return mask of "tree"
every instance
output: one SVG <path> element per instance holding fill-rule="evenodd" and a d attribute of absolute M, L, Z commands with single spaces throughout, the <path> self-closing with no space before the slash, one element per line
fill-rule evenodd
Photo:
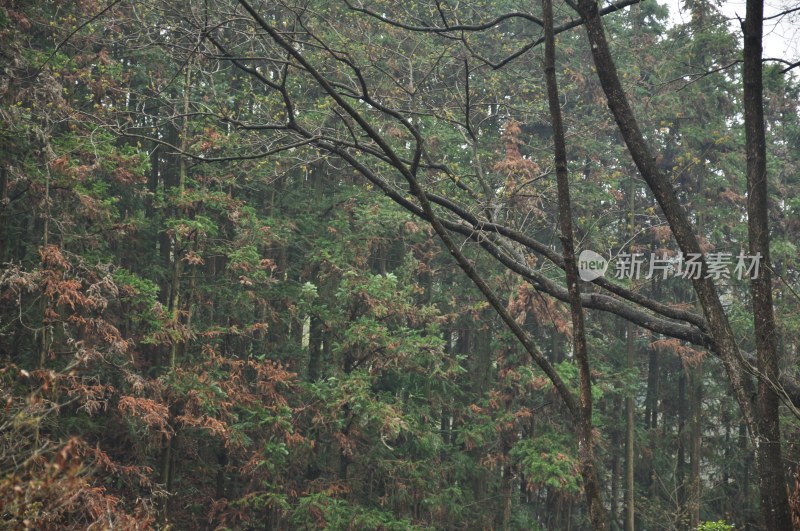
<path fill-rule="evenodd" d="M 523 330 L 517 325 L 453 241 L 451 231 L 471 237 L 506 266 L 539 285 L 544 292 L 570 300 L 569 292 L 536 274 L 518 257 L 516 243 L 545 256 L 569 272 L 569 252 L 562 257 L 509 227 L 496 222 L 491 213 L 476 215 L 473 208 L 460 206 L 450 198 L 428 192 L 417 179 L 419 170 L 440 170 L 468 194 L 475 194 L 457 175 L 431 157 L 421 126 L 416 126 L 398 106 L 383 101 L 382 89 L 369 83 L 353 51 L 329 40 L 312 26 L 311 20 L 320 15 L 295 10 L 293 23 L 300 26 L 306 38 L 286 35 L 249 3 L 242 0 L 240 4 L 268 38 L 268 45 L 286 57 L 284 64 L 276 64 L 278 81 L 273 81 L 238 57 L 235 44 L 208 37 L 223 55 L 281 97 L 286 105 L 284 128 L 303 139 L 344 159 L 401 205 L 430 222 L 462 269 L 470 276 L 543 370 L 547 373 L 571 410 L 577 408 L 565 385 Z M 777 364 L 774 346 L 763 344 L 758 347 L 761 387 L 758 416 L 751 401 L 753 386 L 747 359 L 743 358 L 712 279 L 706 277 L 707 267 L 703 261 L 701 276 L 692 281 L 704 315 L 675 310 L 609 283 L 597 282 L 599 286 L 636 305 L 635 309 L 616 298 L 587 297 L 587 307 L 605 307 L 660 333 L 708 346 L 720 357 L 754 443 L 765 521 L 778 525 L 788 524 L 788 506 L 779 486 L 784 484 L 781 466 L 776 397 Z M 574 5 L 585 28 L 601 87 L 634 163 L 660 207 L 683 254 L 703 255 L 695 229 L 640 129 L 623 88 L 605 34 L 601 16 L 612 9 L 601 11 L 595 3 L 587 0 Z M 288 82 L 294 72 L 316 84 L 342 112 L 341 117 L 350 132 L 357 128 L 360 132 L 345 140 L 308 127 L 295 118 L 296 98 Z M 460 24 L 448 21 L 449 14 L 438 8 L 443 25 L 414 25 L 387 18 L 378 11 L 348 4 L 348 8 L 387 23 L 393 30 L 440 34 L 457 40 L 469 51 L 470 43 L 465 34 L 494 27 L 506 20 L 520 19 L 542 25 L 538 18 L 520 13 L 508 13 L 483 24 Z M 765 172 L 754 168 L 762 158 L 763 142 L 753 135 L 755 117 L 746 110 L 750 167 L 750 250 L 767 259 L 768 236 L 765 230 L 765 193 L 757 193 L 753 186 Z M 769 277 L 754 282 L 756 330 L 773 338 L 775 326 L 765 309 Z M 356 153 L 364 153 L 393 168 L 407 181 L 411 197 L 401 192 L 370 168 Z M 761 64 L 760 59 L 752 59 L 760 39 L 754 20 L 763 18 L 755 4 L 749 7 L 745 64 Z M 408 143 L 405 149 L 389 140 L 376 121 L 381 117 L 396 121 Z M 469 67 L 466 60 L 464 112 L 460 125 L 470 132 Z M 752 65 L 745 72 L 746 99 L 761 100 L 749 89 L 762 83 L 752 78 Z M 335 64 L 351 74 L 334 82 L 324 72 Z M 443 208 L 456 219 L 444 218 L 433 210 L 433 204 Z M 493 190 L 484 187 L 484 204 L 491 206 Z M 489 64 L 499 68 L 518 55 L 513 53 L 507 60 Z M 650 318 L 640 307 L 656 312 L 658 318 Z M 369 106 L 366 112 L 357 106 L 359 102 Z M 388 75 L 388 80 L 400 84 L 401 80 Z M 560 25 L 561 30 L 579 23 Z M 369 145 L 358 139 L 365 134 Z M 533 47 L 539 41 L 533 41 L 523 49 Z"/>
<path fill-rule="evenodd" d="M 69 522 L 124 526 L 137 520 L 178 528 L 267 526 L 402 529 L 474 526 L 510 529 L 593 527 L 695 527 L 710 519 L 757 526 L 751 486 L 761 483 L 763 520 L 773 527 L 786 525 L 783 469 L 796 455 L 798 389 L 790 363 L 797 355 L 794 246 L 797 83 L 773 66 L 763 72 L 764 147 L 745 136 L 734 38 L 710 3 L 692 2 L 690 22 L 666 29 L 664 7 L 626 2 L 600 9 L 587 0 L 576 6 L 583 15 L 568 19 L 563 5 L 519 8 L 514 2 L 473 0 L 453 8 L 440 3 L 204 3 L 155 1 L 140 3 L 3 6 L 0 36 L 9 82 L 0 86 L 9 133 L 2 137 L 0 228 L 0 354 L 10 427 L 32 443 L 0 438 L 1 496 L 14 524 L 61 527 Z M 618 268 L 591 282 L 579 281 L 575 256 L 582 248 L 676 259 L 691 250 L 766 252 L 775 283 L 751 292 L 748 278 L 684 278 L 657 274 L 635 281 Z M 745 172 L 766 151 L 764 171 Z"/>

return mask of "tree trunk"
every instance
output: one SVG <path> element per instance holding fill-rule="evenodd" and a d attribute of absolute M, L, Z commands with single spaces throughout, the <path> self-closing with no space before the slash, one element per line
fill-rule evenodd
<path fill-rule="evenodd" d="M 625 398 L 626 421 L 625 458 L 626 483 L 625 481 L 625 531 L 634 531 L 635 513 L 634 501 L 635 497 L 634 469 L 635 419 L 635 409 L 633 396 L 629 395 Z M 628 322 L 626 325 L 626 369 L 632 372 L 634 365 L 634 358 L 635 352 L 634 335 L 635 329 L 632 323 Z"/>
<path fill-rule="evenodd" d="M 716 352 L 722 361 L 733 391 L 754 444 L 764 520 L 769 529 L 790 529 L 788 503 L 781 466 L 777 400 L 768 383 L 777 381 L 777 362 L 774 345 L 774 321 L 771 304 L 771 282 L 769 276 L 753 284 L 759 371 L 761 375 L 756 409 L 750 400 L 757 393 L 740 359 L 741 353 L 713 282 L 706 278 L 693 279 L 693 284 L 713 338 Z M 679 202 L 669 179 L 662 174 L 633 114 L 622 86 L 605 35 L 597 4 L 594 0 L 580 0 L 577 7 L 583 19 L 598 76 L 609 106 L 634 162 L 660 206 L 683 253 L 703 255 L 685 210 Z M 766 173 L 763 160 L 765 152 L 761 74 L 761 46 L 763 5 L 761 0 L 748 0 L 745 39 L 745 110 L 748 159 L 748 210 L 756 209 L 748 217 L 751 251 L 767 256 L 769 239 L 766 229 Z M 702 271 L 706 270 L 705 260 L 701 259 Z"/>
<path fill-rule="evenodd" d="M 594 530 L 607 529 L 607 517 L 595 465 L 592 411 L 591 377 L 577 265 L 575 254 L 565 136 L 561 112 L 555 69 L 555 49 L 552 6 L 552 0 L 542 0 L 545 47 L 545 73 L 549 107 L 553 129 L 554 157 L 557 178 L 558 214 L 570 306 L 573 334 L 573 349 L 579 373 L 579 404 L 576 417 L 578 440 L 578 454 L 591 524 Z"/>
<path fill-rule="evenodd" d="M 626 482 L 625 489 L 625 531 L 634 531 L 635 515 L 635 508 L 634 504 L 635 494 L 634 444 L 635 440 L 634 422 L 635 414 L 634 397 L 629 393 L 625 399 L 626 422 L 625 457 Z M 634 339 L 635 327 L 629 320 L 626 324 L 625 336 L 626 340 L 626 369 L 629 374 L 633 371 L 635 360 L 635 344 Z M 631 243 L 635 233 L 635 192 L 634 181 L 632 176 L 629 180 L 628 200 L 629 199 L 628 225 Z M 630 252 L 634 252 L 631 247 Z"/>
<path fill-rule="evenodd" d="M 762 256 L 758 276 L 751 281 L 757 363 L 759 378 L 756 405 L 757 431 L 754 442 L 761 499 L 762 516 L 767 529 L 792 529 L 781 451 L 779 412 L 779 398 L 771 386 L 778 378 L 777 333 L 773 311 L 767 194 L 766 140 L 765 135 L 762 67 L 763 0 L 747 0 L 745 21 L 743 25 L 744 41 L 744 64 L 743 69 L 745 128 L 747 163 L 747 202 L 749 249 L 751 256 Z"/>
<path fill-rule="evenodd" d="M 614 528 L 618 527 L 619 515 L 619 493 L 620 489 L 619 484 L 622 471 L 620 455 L 617 449 L 621 447 L 621 434 L 619 429 L 613 427 L 611 431 L 611 460 L 610 505 L 609 520 Z M 613 406 L 614 411 L 619 411 L 621 407 L 621 398 L 618 396 L 614 398 Z"/>
<path fill-rule="evenodd" d="M 317 316 L 311 316 L 309 328 L 309 354 L 307 376 L 308 381 L 315 382 L 319 379 L 320 375 L 322 346 L 322 329 L 323 323 Z"/>
<path fill-rule="evenodd" d="M 702 436 L 702 367 L 697 367 L 689 370 L 689 380 L 691 384 L 690 406 L 690 475 L 687 496 L 687 505 L 691 529 L 696 529 L 700 522 L 700 498 L 701 494 L 700 473 L 700 460 Z"/>
<path fill-rule="evenodd" d="M 675 473 L 675 481 L 677 492 L 677 500 L 681 516 L 685 514 L 686 504 L 686 457 L 685 453 L 686 445 L 686 412 L 687 408 L 686 403 L 686 371 L 682 368 L 679 376 L 678 385 L 678 399 L 677 440 L 677 449 Z M 684 525 L 687 523 L 682 521 L 680 522 Z"/>
<path fill-rule="evenodd" d="M 10 207 L 8 200 L 8 172 L 4 161 L 0 161 L 0 264 L 6 263 L 6 254 L 8 226 L 8 211 Z"/>
<path fill-rule="evenodd" d="M 649 348 L 648 375 L 648 379 L 646 397 L 645 422 L 645 428 L 655 430 L 658 426 L 658 399 L 659 391 L 658 387 L 659 379 L 659 373 L 658 352 L 653 348 Z"/>

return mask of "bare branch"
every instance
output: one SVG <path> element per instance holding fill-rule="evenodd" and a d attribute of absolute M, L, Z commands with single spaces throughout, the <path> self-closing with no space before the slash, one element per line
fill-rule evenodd
<path fill-rule="evenodd" d="M 440 8 L 439 11 L 445 26 L 418 26 L 405 23 L 392 19 L 363 7 L 353 5 L 349 0 L 345 0 L 345 4 L 352 10 L 364 14 L 393 26 L 413 32 L 434 33 L 473 32 L 483 31 L 494 27 L 507 20 L 518 18 L 531 22 L 541 27 L 543 22 L 538 18 L 528 13 L 520 12 L 513 12 L 504 14 L 485 22 L 474 24 L 466 24 L 448 25 Z"/>
<path fill-rule="evenodd" d="M 782 11 L 776 14 L 766 17 L 763 18 L 764 21 L 771 20 L 779 18 L 781 18 L 792 13 L 800 11 L 800 6 L 797 7 Z"/>

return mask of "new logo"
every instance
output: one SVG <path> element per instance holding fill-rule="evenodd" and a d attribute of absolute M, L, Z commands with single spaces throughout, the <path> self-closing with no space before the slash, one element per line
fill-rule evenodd
<path fill-rule="evenodd" d="M 592 250 L 583 250 L 580 254 L 578 260 L 578 270 L 580 278 L 585 281 L 590 282 L 604 275 L 608 267 L 608 261 L 606 258 Z"/>

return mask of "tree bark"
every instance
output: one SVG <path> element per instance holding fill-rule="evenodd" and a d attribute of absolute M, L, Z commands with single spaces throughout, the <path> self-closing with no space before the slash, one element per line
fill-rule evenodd
<path fill-rule="evenodd" d="M 753 285 L 755 303 L 758 362 L 760 375 L 757 408 L 751 402 L 757 394 L 712 280 L 704 278 L 693 279 L 693 284 L 716 346 L 716 351 L 723 363 L 734 394 L 755 447 L 756 466 L 761 492 L 763 518 L 768 529 L 791 529 L 788 517 L 788 505 L 780 460 L 779 426 L 777 416 L 777 398 L 770 389 L 778 380 L 774 341 L 774 319 L 772 315 L 770 282 L 768 277 Z M 621 84 L 608 44 L 596 2 L 592 0 L 579 0 L 578 10 L 583 19 L 598 76 L 611 110 L 633 160 L 663 211 L 678 245 L 685 254 L 702 254 L 699 243 L 685 210 L 678 200 L 670 181 L 662 174 L 650 149 L 641 132 Z M 761 88 L 761 45 L 763 6 L 760 0 L 748 0 L 745 39 L 745 106 L 748 161 L 748 187 L 757 200 L 748 196 L 748 210 L 757 208 L 749 217 L 748 228 L 757 232 L 750 234 L 751 252 L 768 251 L 768 234 L 764 229 L 766 218 L 766 171 L 758 171 L 765 150 Z M 705 275 L 706 265 L 703 261 L 701 278 Z"/>
<path fill-rule="evenodd" d="M 635 487 L 634 451 L 635 435 L 634 427 L 635 409 L 633 396 L 629 393 L 625 399 L 626 423 L 625 454 L 626 485 L 625 490 L 625 531 L 634 531 L 635 519 L 634 493 Z M 633 323 L 627 321 L 625 334 L 626 340 L 626 369 L 629 374 L 633 371 L 635 359 L 635 344 L 634 339 L 635 329 Z M 635 231 L 635 191 L 634 180 L 630 177 L 628 196 L 629 201 L 628 224 L 630 241 L 633 242 Z M 633 252 L 632 247 L 628 252 Z"/>
<path fill-rule="evenodd" d="M 690 369 L 688 373 L 691 387 L 690 394 L 690 444 L 689 448 L 690 454 L 690 475 L 687 496 L 687 506 L 691 529 L 696 529 L 700 523 L 700 498 L 701 494 L 700 463 L 702 436 L 702 367 L 698 366 Z"/>
<path fill-rule="evenodd" d="M 585 26 L 598 76 L 609 106 L 633 160 L 665 215 L 676 241 L 684 254 L 702 254 L 701 247 L 685 210 L 678 200 L 672 185 L 656 164 L 656 160 L 642 134 L 622 86 L 607 42 L 603 25 L 594 0 L 581 0 L 578 5 L 580 15 L 584 18 Z M 692 281 L 701 304 L 719 355 L 724 364 L 733 390 L 751 433 L 755 433 L 754 418 L 750 398 L 754 393 L 753 387 L 739 361 L 738 346 L 713 283 L 710 279 L 699 278 Z M 703 259 L 703 275 L 707 269 Z"/>
<path fill-rule="evenodd" d="M 320 378 L 322 345 L 322 328 L 323 324 L 319 317 L 311 315 L 310 319 L 309 332 L 309 346 L 307 376 L 308 382 L 315 382 Z"/>
<path fill-rule="evenodd" d="M 8 226 L 8 212 L 9 208 L 8 191 L 8 172 L 6 166 L 5 161 L 0 161 L 0 264 L 5 263 L 6 259 L 6 255 Z"/>
<path fill-rule="evenodd" d="M 686 428 L 685 430 L 687 408 L 686 387 L 686 369 L 682 368 L 678 379 L 677 414 L 677 446 L 675 472 L 675 481 L 677 492 L 677 500 L 681 517 L 685 514 L 686 508 L 686 438 Z M 686 525 L 685 521 L 681 520 L 682 525 Z"/>
<path fill-rule="evenodd" d="M 592 529 L 598 530 L 607 529 L 608 522 L 595 465 L 592 413 L 591 375 L 577 265 L 575 256 L 570 193 L 564 127 L 561 113 L 555 69 L 555 48 L 553 22 L 552 0 L 542 0 L 545 47 L 545 60 L 544 65 L 549 107 L 553 129 L 554 158 L 556 171 L 558 203 L 558 215 L 568 291 L 573 333 L 573 348 L 579 374 L 579 406 L 577 410 L 576 421 L 578 440 L 578 454 Z"/>
<path fill-rule="evenodd" d="M 635 477 L 634 458 L 635 430 L 634 432 L 635 420 L 635 409 L 633 396 L 629 395 L 625 397 L 626 423 L 625 452 L 625 531 L 634 531 L 635 515 L 635 508 L 634 504 L 635 496 Z M 631 372 L 634 367 L 635 346 L 634 341 L 634 325 L 629 322 L 626 325 L 626 369 Z"/>
<path fill-rule="evenodd" d="M 761 255 L 761 265 L 757 278 L 752 279 L 751 286 L 757 360 L 757 370 L 760 375 L 756 402 L 758 431 L 754 441 L 761 499 L 761 512 L 767 529 L 792 529 L 781 452 L 779 413 L 779 398 L 770 384 L 778 381 L 778 358 L 777 333 L 773 310 L 768 221 L 766 149 L 762 70 L 763 0 L 747 0 L 745 21 L 743 25 L 744 43 L 744 61 L 743 68 L 745 131 L 747 164 L 747 200 L 749 251 L 752 256 Z"/>

